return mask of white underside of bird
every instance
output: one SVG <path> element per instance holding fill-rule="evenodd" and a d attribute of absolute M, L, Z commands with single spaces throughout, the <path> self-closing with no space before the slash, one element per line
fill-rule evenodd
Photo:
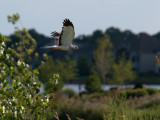
<path fill-rule="evenodd" d="M 55 41 L 55 44 L 57 45 L 49 46 L 45 46 L 41 48 L 48 48 L 53 50 L 55 49 L 68 51 L 69 50 L 77 50 L 78 48 L 77 46 L 72 44 L 72 42 L 74 38 L 75 34 L 74 27 L 72 23 L 69 19 L 65 19 L 63 22 L 63 25 L 61 33 L 59 33 L 55 31 L 51 33 Z"/>

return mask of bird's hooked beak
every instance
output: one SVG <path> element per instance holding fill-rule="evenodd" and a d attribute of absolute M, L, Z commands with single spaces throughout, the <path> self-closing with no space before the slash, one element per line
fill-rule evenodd
<path fill-rule="evenodd" d="M 78 48 L 77 45 L 74 50 L 76 50 L 77 52 Z"/>

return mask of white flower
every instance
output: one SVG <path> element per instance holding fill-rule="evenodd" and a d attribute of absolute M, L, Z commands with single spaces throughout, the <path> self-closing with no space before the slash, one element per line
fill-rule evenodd
<path fill-rule="evenodd" d="M 17 111 L 14 112 L 15 117 L 17 117 Z"/>
<path fill-rule="evenodd" d="M 22 63 L 20 60 L 18 60 L 17 64 L 19 67 Z"/>
<path fill-rule="evenodd" d="M 21 82 L 18 82 L 18 85 L 21 85 Z"/>
<path fill-rule="evenodd" d="M 22 114 L 22 110 L 20 110 L 21 115 Z"/>
<path fill-rule="evenodd" d="M 13 96 L 13 101 L 17 101 L 16 100 Z"/>
<path fill-rule="evenodd" d="M 5 44 L 6 43 L 2 42 L 2 46 L 5 46 Z"/>
<path fill-rule="evenodd" d="M 25 67 L 25 63 L 23 62 L 22 63 Z"/>
<path fill-rule="evenodd" d="M 58 84 L 58 79 L 55 79 L 55 84 Z"/>
<path fill-rule="evenodd" d="M 24 108 L 25 107 L 21 106 L 21 109 L 24 110 Z"/>
<path fill-rule="evenodd" d="M 27 94 L 27 97 L 30 98 L 31 98 L 31 94 Z"/>
<path fill-rule="evenodd" d="M 26 64 L 26 67 L 29 68 L 29 66 L 30 65 Z"/>
<path fill-rule="evenodd" d="M 9 59 L 9 54 L 6 54 L 6 58 Z"/>
<path fill-rule="evenodd" d="M 0 50 L 0 56 L 2 56 L 4 52 L 3 50 Z"/>
<path fill-rule="evenodd" d="M 2 108 L 2 112 L 4 115 L 5 111 L 5 106 L 3 106 Z"/>
<path fill-rule="evenodd" d="M 3 87 L 3 85 L 4 84 L 0 83 L 0 86 Z M 0 73 L 0 75 L 1 75 L 1 74 Z"/>
<path fill-rule="evenodd" d="M 59 78 L 59 74 L 55 74 L 57 75 L 55 76 Z"/>
<path fill-rule="evenodd" d="M 49 98 L 47 96 L 46 102 L 48 103 L 49 102 Z"/>

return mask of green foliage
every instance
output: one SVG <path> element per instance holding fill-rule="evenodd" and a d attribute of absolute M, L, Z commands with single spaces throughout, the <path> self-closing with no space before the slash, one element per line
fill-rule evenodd
<path fill-rule="evenodd" d="M 12 22 L 10 23 L 15 24 L 17 21 L 18 23 L 19 18 L 20 20 L 20 16 L 17 12 L 16 14 L 10 15 L 8 15 L 8 22 Z"/>
<path fill-rule="evenodd" d="M 94 69 L 93 69 L 91 74 L 87 79 L 85 83 L 85 89 L 90 93 L 96 92 L 100 92 L 102 90 L 101 86 L 101 82 L 100 78 Z"/>
<path fill-rule="evenodd" d="M 110 91 L 111 93 L 110 94 L 102 93 L 95 93 L 87 95 L 87 94 L 80 97 L 68 98 L 60 98 L 55 105 L 60 119 L 65 120 L 67 120 L 66 113 L 70 116 L 71 119 L 81 118 L 85 120 L 102 120 L 100 119 L 107 120 L 159 120 L 160 116 L 160 94 L 153 95 L 149 96 L 150 95 L 145 95 L 140 97 L 132 98 L 127 99 L 127 98 L 125 90 L 118 90 L 116 91 Z M 124 92 L 123 94 L 119 94 L 119 92 Z M 138 91 L 141 91 L 139 89 L 137 92 L 138 95 Z M 135 91 L 135 89 L 132 90 Z M 142 89 L 145 90 L 147 89 Z"/>
<path fill-rule="evenodd" d="M 45 76 L 46 72 L 47 74 L 51 73 L 53 74 L 54 73 L 59 73 L 60 77 L 62 77 L 63 80 L 67 82 L 72 79 L 74 79 L 77 74 L 76 71 L 77 73 L 76 66 L 76 62 L 72 60 L 71 59 L 69 56 L 67 56 L 62 60 L 61 61 L 59 60 L 54 61 L 51 56 L 50 58 L 49 56 L 49 59 L 45 62 L 47 63 L 42 63 L 42 67 L 41 65 L 40 68 L 42 71 L 41 73 Z M 47 80 L 43 80 L 48 78 L 44 77 L 44 79 L 41 79 L 41 76 L 40 78 L 43 82 L 47 82 Z"/>
<path fill-rule="evenodd" d="M 105 95 L 105 94 L 101 92 L 102 93 L 95 93 L 91 94 L 90 98 L 93 99 L 94 98 L 98 98 L 106 96 Z"/>
<path fill-rule="evenodd" d="M 160 101 L 159 100 L 156 100 L 152 101 L 143 105 L 142 105 L 137 108 L 144 109 L 156 109 L 160 107 Z"/>
<path fill-rule="evenodd" d="M 137 88 L 139 89 L 135 89 L 121 90 L 117 91 L 117 95 L 120 96 L 126 96 L 126 98 L 130 98 L 139 97 L 150 95 L 158 94 L 159 92 L 159 90 L 154 88 Z M 111 91 L 110 94 L 113 94 Z"/>
<path fill-rule="evenodd" d="M 126 106 L 127 108 L 125 101 L 125 97 L 124 96 L 122 97 L 116 97 L 111 99 L 108 103 L 108 107 L 107 111 L 104 115 L 103 118 L 104 116 L 104 120 L 117 120 L 122 119 L 122 120 L 126 118 L 123 118 L 127 116 L 125 116 L 127 111 L 125 110 L 127 109 Z"/>
<path fill-rule="evenodd" d="M 107 35 L 103 35 L 105 36 L 97 40 L 97 48 L 94 52 L 93 55 L 95 62 L 97 68 L 104 83 L 105 84 L 106 75 L 109 74 L 109 73 L 111 70 L 112 65 L 114 61 L 113 45 L 112 44 L 110 41 L 109 37 Z"/>
<path fill-rule="evenodd" d="M 133 89 L 135 90 L 130 90 L 126 91 L 127 98 L 128 97 L 139 97 L 148 95 L 147 91 L 144 89 Z"/>
<path fill-rule="evenodd" d="M 73 97 L 77 95 L 75 91 L 73 89 L 67 88 L 61 92 L 64 94 L 66 94 L 64 95 L 69 97 L 69 98 Z"/>
<path fill-rule="evenodd" d="M 39 78 L 41 82 L 46 83 L 48 82 L 50 77 L 52 77 L 52 76 L 54 72 L 53 73 L 54 68 L 54 64 L 55 64 L 52 57 L 50 55 L 49 58 L 47 56 L 48 60 L 47 58 L 45 62 L 42 61 L 41 64 L 38 69 L 39 69 L 40 75 L 39 73 Z"/>
<path fill-rule="evenodd" d="M 158 89 L 152 88 L 145 88 L 145 89 L 149 95 L 152 95 L 160 92 Z"/>
<path fill-rule="evenodd" d="M 125 56 L 123 56 L 119 59 L 118 63 L 114 63 L 112 67 L 112 80 L 114 80 L 110 82 L 114 82 L 115 85 L 115 83 L 118 84 L 123 84 L 125 81 L 130 80 L 130 81 L 135 79 L 136 74 L 134 74 L 136 73 L 132 71 L 132 65 L 130 61 L 130 60 L 125 59 Z"/>
<path fill-rule="evenodd" d="M 32 71 L 30 66 L 24 62 L 20 60 L 17 61 L 15 60 L 14 66 L 10 66 L 11 61 L 10 59 L 12 54 L 11 53 L 13 50 L 5 48 L 5 39 L 0 34 L 0 53 L 4 53 L 0 55 L 0 105 L 0 119 L 46 119 L 46 113 L 49 108 L 50 101 L 48 96 L 44 96 L 39 94 L 39 89 L 40 91 L 41 84 L 38 80 L 38 74 L 39 74 L 37 70 Z M 50 113 L 54 111 L 50 110 Z"/>
<path fill-rule="evenodd" d="M 121 96 L 122 96 L 122 95 L 127 97 L 128 98 L 141 97 L 141 96 L 152 95 L 158 93 L 158 90 L 157 89 L 147 88 L 140 88 L 142 89 L 138 88 L 140 89 L 133 89 L 118 91 L 118 93 L 117 94 Z"/>
<path fill-rule="evenodd" d="M 81 76 L 85 76 L 89 75 L 90 71 L 90 66 L 89 65 L 86 57 L 79 57 L 77 64 L 78 72 L 80 76 L 81 78 Z"/>
<path fill-rule="evenodd" d="M 158 109 L 159 105 L 157 108 L 148 109 L 142 110 L 142 108 L 134 109 L 134 108 L 130 103 L 128 104 L 125 98 L 121 97 L 119 98 L 112 98 L 108 104 L 108 108 L 107 110 L 105 114 L 104 112 L 104 120 L 158 120 L 160 118 L 159 111 L 158 113 L 159 107 Z M 135 102 L 134 107 L 136 104 Z M 142 101 L 141 102 L 142 104 Z"/>
<path fill-rule="evenodd" d="M 144 88 L 145 87 L 144 84 L 140 83 L 136 83 L 134 86 L 134 89 L 140 88 Z"/>
<path fill-rule="evenodd" d="M 66 116 L 66 113 L 70 116 L 71 120 L 79 120 L 79 119 L 77 118 L 81 118 L 80 120 L 83 119 L 86 120 L 103 120 L 103 116 L 104 110 L 100 109 L 101 110 L 92 110 L 92 108 L 87 108 L 84 104 L 79 101 L 78 100 L 78 104 L 77 102 L 70 104 L 69 103 L 65 105 L 59 105 L 58 107 L 59 119 L 62 120 L 68 120 Z"/>
<path fill-rule="evenodd" d="M 59 78 L 59 82 L 54 88 L 54 90 L 59 91 L 60 91 L 63 86 L 63 83 L 64 81 L 67 82 L 70 80 L 74 79 L 77 74 L 76 75 L 77 70 L 76 69 L 76 65 L 75 61 L 71 60 L 69 56 L 66 56 L 63 60 L 59 61 L 61 60 L 55 60 L 55 62 L 51 56 L 44 55 L 45 60 L 46 60 L 45 62 L 41 62 L 41 65 L 39 67 L 40 76 L 39 74 L 40 81 L 41 81 L 46 84 L 47 84 L 46 87 L 51 87 L 53 86 L 49 85 L 50 78 L 53 76 L 53 73 L 58 73 L 60 77 Z M 48 89 L 50 88 L 46 88 Z"/>
<path fill-rule="evenodd" d="M 44 59 L 45 57 L 46 62 L 41 62 L 41 64 L 38 69 L 39 69 L 40 75 L 39 73 L 39 78 L 41 82 L 45 83 L 46 87 L 45 86 L 45 91 L 46 93 L 50 93 L 54 91 L 60 91 L 62 89 L 63 85 L 62 78 L 58 75 L 54 76 L 56 75 L 53 73 L 57 73 L 59 72 L 55 71 L 56 67 L 55 69 L 56 63 L 52 60 L 54 59 L 50 56 L 48 57 L 45 53 L 44 57 L 45 55 Z M 54 79 L 57 79 L 56 86 L 53 86 L 54 81 L 55 83 Z M 58 80 L 60 81 L 57 81 Z"/>
<path fill-rule="evenodd" d="M 44 85 L 46 85 L 45 88 L 45 92 L 46 94 L 53 93 L 55 91 L 60 91 L 62 89 L 63 85 L 62 80 L 59 79 L 59 74 L 53 74 L 53 76 L 49 78 L 49 81 Z"/>
<path fill-rule="evenodd" d="M 29 33 L 27 29 L 25 28 L 19 29 L 16 25 L 15 32 L 16 41 L 12 41 L 12 43 L 11 47 L 13 50 L 14 57 L 16 57 L 16 60 L 21 59 L 23 61 L 27 62 L 31 61 L 31 56 L 34 52 L 36 48 L 37 44 L 36 42 Z M 10 15 L 8 15 L 8 21 L 13 23 L 14 25 L 20 18 L 20 17 L 18 13 L 14 14 L 12 16 Z"/>
<path fill-rule="evenodd" d="M 65 82 L 69 82 L 69 80 L 74 80 L 77 75 L 76 62 L 69 57 L 70 56 L 65 56 L 65 58 L 61 61 L 56 61 L 56 65 L 57 65 L 55 69 L 57 72 L 55 73 L 59 73 L 62 78 Z"/>

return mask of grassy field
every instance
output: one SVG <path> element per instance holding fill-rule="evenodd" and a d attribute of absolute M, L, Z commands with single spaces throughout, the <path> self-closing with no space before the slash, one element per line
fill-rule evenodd
<path fill-rule="evenodd" d="M 67 119 L 76 120 L 127 120 L 159 120 L 160 118 L 160 94 L 159 90 L 153 89 L 148 89 L 142 88 L 144 89 L 136 89 L 122 90 L 118 90 L 110 91 L 103 93 L 85 94 L 80 97 L 78 95 L 74 95 L 73 97 L 68 98 L 60 96 L 56 96 L 56 104 L 52 105 L 55 110 L 57 111 L 59 119 L 62 120 L 69 120 Z M 69 115 L 69 118 L 66 116 Z"/>

